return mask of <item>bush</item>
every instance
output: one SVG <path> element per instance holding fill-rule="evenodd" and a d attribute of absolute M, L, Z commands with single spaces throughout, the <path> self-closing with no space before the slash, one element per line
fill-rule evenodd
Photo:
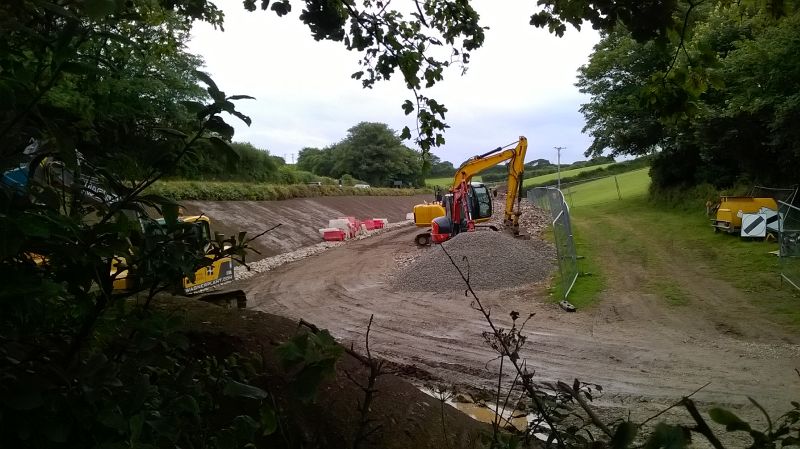
<path fill-rule="evenodd" d="M 292 184 L 283 185 L 279 184 L 224 182 L 169 181 L 161 181 L 154 184 L 148 189 L 147 193 L 159 195 L 176 201 L 185 200 L 231 201 L 252 200 L 282 200 L 296 198 L 327 196 L 406 196 L 425 193 L 430 193 L 430 189 L 388 188 L 373 188 L 365 189 L 334 185 L 326 183 L 322 185 Z"/>

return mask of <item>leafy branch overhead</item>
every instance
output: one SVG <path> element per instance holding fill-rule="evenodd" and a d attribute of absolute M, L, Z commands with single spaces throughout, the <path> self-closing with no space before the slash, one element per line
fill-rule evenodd
<path fill-rule="evenodd" d="M 310 0 L 303 3 L 304 8 L 299 15 L 300 20 L 307 25 L 315 39 L 342 42 L 347 50 L 361 52 L 360 69 L 351 75 L 353 79 L 360 80 L 364 88 L 370 88 L 378 82 L 399 74 L 414 98 L 403 103 L 402 109 L 406 115 L 416 114 L 416 143 L 425 151 L 444 143 L 445 115 L 448 109 L 422 92 L 443 80 L 445 70 L 453 64 L 465 71 L 472 51 L 482 47 L 485 37 L 485 28 L 479 24 L 479 16 L 469 1 L 415 1 L 408 12 L 402 12 L 390 7 L 390 1 L 372 0 L 358 1 Z M 270 9 L 281 16 L 293 11 L 289 1 L 247 0 L 244 7 L 250 11 Z M 400 135 L 405 139 L 412 137 L 412 130 L 407 126 Z"/>

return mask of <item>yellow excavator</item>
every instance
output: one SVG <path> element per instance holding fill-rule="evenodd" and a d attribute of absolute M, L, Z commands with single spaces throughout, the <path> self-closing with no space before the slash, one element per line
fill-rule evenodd
<path fill-rule="evenodd" d="M 518 141 L 504 148 L 500 147 L 486 153 L 475 156 L 462 163 L 454 175 L 453 181 L 448 193 L 443 195 L 436 189 L 436 201 L 414 206 L 413 211 L 415 226 L 429 229 L 415 236 L 415 244 L 427 247 L 431 242 L 440 243 L 461 232 L 474 230 L 475 224 L 488 221 L 493 215 L 492 198 L 488 188 L 481 182 L 472 182 L 473 177 L 483 171 L 498 164 L 508 161 L 507 192 L 503 223 L 514 235 L 519 234 L 519 202 L 524 170 L 524 163 L 527 147 L 527 138 L 521 135 Z"/>
<path fill-rule="evenodd" d="M 32 161 L 4 173 L 0 173 L 0 183 L 19 195 L 28 195 L 29 184 L 33 182 L 47 185 L 55 189 L 67 192 L 80 191 L 82 201 L 92 204 L 115 200 L 114 196 L 104 191 L 95 180 L 85 176 L 79 180 L 58 160 L 52 157 L 35 157 L 39 147 L 38 142 L 34 142 L 25 150 L 25 154 L 31 157 Z M 200 256 L 210 259 L 191 276 L 183 278 L 179 287 L 185 295 L 191 295 L 201 293 L 213 287 L 232 282 L 234 278 L 234 266 L 232 258 L 228 256 L 218 258 L 213 255 L 213 245 L 220 245 L 223 237 L 212 232 L 210 219 L 205 216 L 180 216 L 177 221 L 187 229 L 187 244 Z M 137 285 L 139 280 L 135 269 L 127 267 L 125 257 L 119 254 L 111 258 L 110 271 L 114 290 L 133 290 Z M 128 211 L 132 221 L 137 221 L 144 231 L 152 233 L 162 232 L 166 225 L 165 219 L 148 219 L 136 212 Z M 30 254 L 31 258 L 40 266 L 48 261 L 45 255 Z"/>
<path fill-rule="evenodd" d="M 187 295 L 192 295 L 204 292 L 211 288 L 232 282 L 234 278 L 234 265 L 231 256 L 219 258 L 213 257 L 211 246 L 223 237 L 212 232 L 210 219 L 206 216 L 179 216 L 178 221 L 180 225 L 187 227 L 187 238 L 193 249 L 208 259 L 207 264 L 196 271 L 192 277 L 183 277 L 181 284 L 182 292 Z M 113 257 L 111 267 L 111 272 L 114 290 L 131 290 L 135 288 L 139 280 L 135 272 L 131 273 L 125 265 L 124 257 Z M 160 218 L 149 223 L 146 230 L 151 233 L 161 232 L 166 226 L 165 218 Z"/>

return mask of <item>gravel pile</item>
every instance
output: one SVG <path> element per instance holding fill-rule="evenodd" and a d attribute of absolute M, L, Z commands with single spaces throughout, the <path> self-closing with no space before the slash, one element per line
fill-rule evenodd
<path fill-rule="evenodd" d="M 462 233 L 442 245 L 465 274 L 469 265 L 470 282 L 474 290 L 489 290 L 518 287 L 548 279 L 555 267 L 555 250 L 547 243 L 539 239 L 523 240 L 514 238 L 506 233 L 481 230 L 479 231 Z M 460 291 L 465 288 L 465 284 L 443 250 L 437 245 L 432 245 L 425 254 L 406 267 L 400 270 L 390 283 L 396 291 L 418 291 L 435 292 Z"/>
<path fill-rule="evenodd" d="M 234 267 L 236 280 L 244 280 L 252 277 L 259 273 L 270 271 L 282 265 L 309 257 L 325 251 L 332 248 L 344 245 L 347 242 L 330 242 L 325 241 L 290 252 L 270 257 L 264 258 L 248 264 L 250 268 L 249 272 L 246 266 L 238 266 Z M 365 234 L 357 236 L 349 241 L 365 239 L 399 227 L 408 226 L 408 221 L 389 223 L 384 229 L 369 231 Z"/>
<path fill-rule="evenodd" d="M 523 198 L 520 204 L 521 215 L 519 220 L 521 230 L 534 238 L 541 238 L 551 221 L 550 214 L 546 211 L 529 202 L 526 198 Z M 494 213 L 490 223 L 496 226 L 500 229 L 504 228 L 503 223 L 506 195 L 501 194 L 493 199 L 493 205 Z"/>

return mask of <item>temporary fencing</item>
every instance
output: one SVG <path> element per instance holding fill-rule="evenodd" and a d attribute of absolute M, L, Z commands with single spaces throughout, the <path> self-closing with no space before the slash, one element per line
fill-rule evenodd
<path fill-rule="evenodd" d="M 559 189 L 551 187 L 530 188 L 527 192 L 528 201 L 550 212 L 552 219 L 552 224 L 557 252 L 559 275 L 558 282 L 563 299 L 567 298 L 577 279 L 578 273 L 576 248 L 571 227 L 569 208 L 562 193 Z"/>
<path fill-rule="evenodd" d="M 779 236 L 780 248 L 779 253 L 781 264 L 781 278 L 796 288 L 800 290 L 800 208 L 783 201 L 779 201 L 779 216 L 783 216 L 783 220 L 779 220 L 780 225 L 779 232 Z"/>

